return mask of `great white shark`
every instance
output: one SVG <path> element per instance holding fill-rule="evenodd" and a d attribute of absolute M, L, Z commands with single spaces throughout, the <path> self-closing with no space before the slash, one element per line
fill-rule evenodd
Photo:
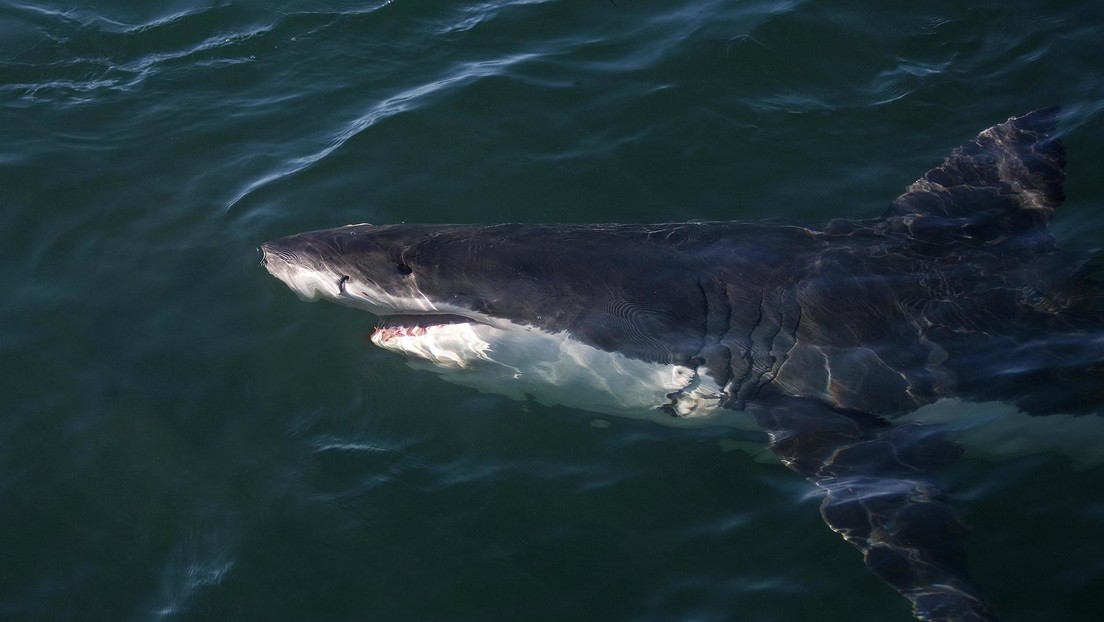
<path fill-rule="evenodd" d="M 1029 415 L 1099 415 L 1104 401 L 1104 289 L 1092 254 L 1058 250 L 1047 225 L 1063 199 L 1064 149 L 1056 134 L 1057 108 L 1036 110 L 984 130 L 907 188 L 880 218 L 797 224 L 781 222 L 708 222 L 590 225 L 354 225 L 288 236 L 262 245 L 264 267 L 306 300 L 328 299 L 381 317 L 371 341 L 453 381 L 511 397 L 675 424 L 712 422 L 728 411 L 745 412 L 768 435 L 770 448 L 785 465 L 825 491 L 821 514 L 828 525 L 860 550 L 869 568 L 911 601 L 917 620 L 963 621 L 998 620 L 998 613 L 966 576 L 964 533 L 933 472 L 959 454 L 959 447 L 938 431 L 903 416 L 943 398 L 1006 402 Z"/>

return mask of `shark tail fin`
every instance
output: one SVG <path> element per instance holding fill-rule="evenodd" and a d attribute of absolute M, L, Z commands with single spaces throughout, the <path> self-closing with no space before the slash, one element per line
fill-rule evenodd
<path fill-rule="evenodd" d="M 886 216 L 898 220 L 914 234 L 923 239 L 952 237 L 983 243 L 996 242 L 1013 235 L 1042 232 L 1063 200 L 1062 186 L 1065 176 L 1065 149 L 1056 135 L 1058 107 L 1037 110 L 1008 120 L 981 132 L 973 140 L 954 149 L 941 165 L 927 172 L 894 201 Z"/>

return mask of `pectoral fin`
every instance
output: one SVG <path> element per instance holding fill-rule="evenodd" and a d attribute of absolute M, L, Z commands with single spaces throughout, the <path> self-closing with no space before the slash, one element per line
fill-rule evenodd
<path fill-rule="evenodd" d="M 826 524 L 861 551 L 869 568 L 911 601 L 916 619 L 946 622 L 997 621 L 996 611 L 970 582 L 966 574 L 963 542 L 968 529 L 954 514 L 933 475 L 933 469 L 957 457 L 958 448 L 934 431 L 915 424 L 895 428 L 869 414 L 840 412 L 812 399 L 791 398 L 747 407 L 771 438 L 771 448 L 786 466 L 804 476 L 827 493 L 820 509 Z"/>

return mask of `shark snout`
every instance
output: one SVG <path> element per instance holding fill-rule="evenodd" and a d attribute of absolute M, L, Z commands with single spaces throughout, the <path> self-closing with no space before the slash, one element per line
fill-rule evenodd
<path fill-rule="evenodd" d="M 309 262 L 305 262 L 292 250 L 278 241 L 262 243 L 261 250 L 262 257 L 261 263 L 270 274 L 283 282 L 302 299 L 312 301 L 322 297 L 336 298 L 341 296 L 343 283 L 348 277 L 334 273 L 330 270 L 312 267 Z"/>
<path fill-rule="evenodd" d="M 277 245 L 272 242 L 266 242 L 260 246 L 261 256 L 261 264 L 269 273 L 283 281 L 286 281 L 285 275 L 292 270 L 292 254 L 283 250 Z"/>

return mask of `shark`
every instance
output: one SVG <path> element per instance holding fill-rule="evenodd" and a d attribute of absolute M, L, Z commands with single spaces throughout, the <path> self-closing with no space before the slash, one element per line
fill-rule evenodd
<path fill-rule="evenodd" d="M 880 217 L 807 223 L 773 221 L 634 224 L 360 224 L 291 235 L 262 244 L 264 268 L 305 300 L 325 299 L 369 312 L 380 319 L 370 341 L 450 381 L 508 397 L 675 425 L 709 425 L 739 412 L 763 433 L 780 462 L 822 490 L 822 520 L 860 552 L 868 568 L 910 601 L 915 619 L 954 622 L 999 620 L 1001 615 L 969 578 L 964 547 L 967 531 L 937 477 L 939 468 L 960 457 L 961 447 L 940 429 L 907 416 L 944 398 L 981 402 L 1001 401 L 1034 418 L 1057 414 L 1097 417 L 1104 402 L 1104 286 L 1094 252 L 1061 250 L 1048 225 L 1063 200 L 1065 153 L 1057 128 L 1060 110 L 1045 107 L 984 129 L 905 189 Z"/>

